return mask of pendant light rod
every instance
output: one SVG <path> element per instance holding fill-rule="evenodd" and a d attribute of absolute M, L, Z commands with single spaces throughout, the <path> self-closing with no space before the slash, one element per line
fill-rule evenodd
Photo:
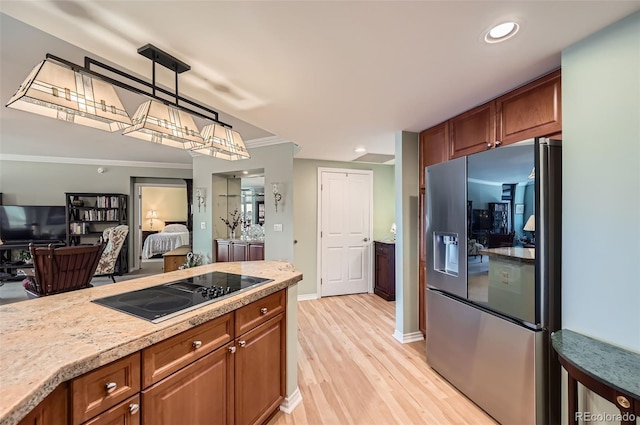
<path fill-rule="evenodd" d="M 80 71 L 98 78 L 113 85 L 138 94 L 152 98 L 167 104 L 172 104 L 174 103 L 154 93 L 157 91 L 176 98 L 176 107 L 177 105 L 177 100 L 196 107 L 213 115 L 212 117 L 181 105 L 180 104 L 179 108 L 189 113 L 214 122 L 228 128 L 233 128 L 230 124 L 223 122 L 218 119 L 218 112 L 178 95 L 177 91 L 174 93 L 155 84 L 155 74 L 153 84 L 89 57 L 85 57 L 85 65 L 84 67 L 49 53 L 47 53 L 45 58 L 54 60 L 67 66 L 76 71 Z M 95 65 L 124 78 L 144 86 L 152 89 L 152 93 L 130 85 L 90 69 L 90 65 Z"/>

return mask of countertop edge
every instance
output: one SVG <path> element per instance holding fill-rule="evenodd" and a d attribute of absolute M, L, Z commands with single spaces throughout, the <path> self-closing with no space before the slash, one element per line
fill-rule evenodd
<path fill-rule="evenodd" d="M 168 328 L 160 328 L 140 339 L 132 340 L 98 353 L 94 355 L 82 358 L 75 358 L 55 371 L 41 383 L 34 383 L 34 389 L 11 406 L 0 407 L 0 425 L 15 425 L 21 420 L 61 384 L 72 379 L 164 340 L 211 320 L 238 309 L 243 306 L 298 283 L 302 278 L 302 274 L 292 267 L 292 271 L 298 273 L 288 278 L 266 283 L 230 298 L 219 305 L 214 303 L 193 311 L 183 317 L 178 316 L 166 322 L 172 325 Z M 162 333 L 161 338 L 156 334 Z"/>

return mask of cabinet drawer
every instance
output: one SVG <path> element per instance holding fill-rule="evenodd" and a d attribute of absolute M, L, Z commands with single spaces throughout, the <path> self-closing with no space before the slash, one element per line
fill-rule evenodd
<path fill-rule="evenodd" d="M 138 425 L 141 423 L 140 418 L 141 414 L 140 409 L 140 397 L 138 393 L 136 395 L 112 408 L 87 422 L 83 425 L 112 425 L 116 424 L 121 425 Z"/>
<path fill-rule="evenodd" d="M 71 381 L 72 406 L 73 424 L 80 424 L 132 396 L 140 391 L 140 353 L 135 353 L 126 357 L 92 371 Z"/>
<path fill-rule="evenodd" d="M 233 339 L 232 317 L 231 313 L 203 324 L 142 350 L 142 387 L 145 388 L 175 372 L 190 363 L 200 358 Z"/>
<path fill-rule="evenodd" d="M 239 336 L 251 329 L 265 322 L 276 315 L 285 311 L 286 301 L 286 291 L 282 290 L 278 292 L 263 298 L 239 309 L 235 313 L 235 327 L 236 335 Z"/>

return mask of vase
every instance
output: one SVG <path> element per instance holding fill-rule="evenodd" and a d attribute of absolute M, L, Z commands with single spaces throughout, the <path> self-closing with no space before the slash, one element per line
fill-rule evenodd
<path fill-rule="evenodd" d="M 235 239 L 235 229 L 231 229 L 233 230 L 230 230 L 230 239 L 233 239 L 231 240 Z"/>

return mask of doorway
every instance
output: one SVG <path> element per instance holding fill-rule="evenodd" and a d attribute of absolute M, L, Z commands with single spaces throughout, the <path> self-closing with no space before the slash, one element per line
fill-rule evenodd
<path fill-rule="evenodd" d="M 134 192 L 137 198 L 134 204 L 134 248 L 134 269 L 157 269 L 159 263 L 163 261 L 161 257 L 142 260 L 142 249 L 145 238 L 154 233 L 161 232 L 167 223 L 187 223 L 188 218 L 187 193 L 187 186 L 184 180 L 177 180 L 173 183 L 163 179 L 162 183 L 145 182 L 134 184 Z"/>
<path fill-rule="evenodd" d="M 371 247 L 373 200 L 373 171 L 368 170 L 318 168 L 318 175 L 318 228 L 318 268 L 320 275 L 317 294 L 321 297 L 369 292 L 373 292 L 371 276 L 372 262 Z"/>

